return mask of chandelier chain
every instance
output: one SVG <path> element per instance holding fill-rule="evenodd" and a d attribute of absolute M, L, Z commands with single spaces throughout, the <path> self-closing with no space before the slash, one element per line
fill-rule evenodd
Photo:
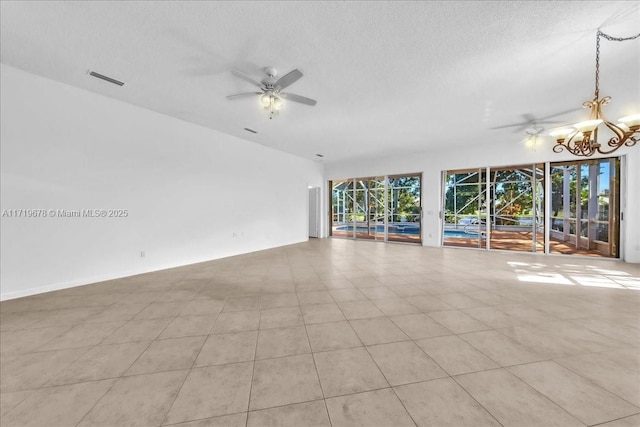
<path fill-rule="evenodd" d="M 600 37 L 602 37 L 609 41 L 626 41 L 635 39 L 640 37 L 640 33 L 633 36 L 627 37 L 614 37 L 604 33 L 598 29 L 597 33 L 596 50 L 596 61 L 595 96 L 595 100 L 599 99 L 599 65 L 600 47 Z"/>

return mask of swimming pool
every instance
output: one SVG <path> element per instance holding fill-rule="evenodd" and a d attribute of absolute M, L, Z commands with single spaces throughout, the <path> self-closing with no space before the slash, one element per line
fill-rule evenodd
<path fill-rule="evenodd" d="M 468 233 L 463 230 L 444 230 L 444 238 L 477 238 L 478 234 L 473 232 Z"/>
<path fill-rule="evenodd" d="M 420 235 L 420 227 L 416 225 L 403 225 L 399 224 L 397 225 L 389 225 L 388 232 L 394 234 L 416 235 Z M 357 226 L 355 229 L 356 232 L 367 233 L 384 233 L 384 225 L 379 225 L 375 226 L 372 226 L 368 228 L 365 226 Z M 340 226 L 335 229 L 339 231 L 351 232 L 354 230 L 354 226 Z"/>
<path fill-rule="evenodd" d="M 420 230 L 419 226 L 413 225 L 403 225 L 400 224 L 396 225 L 389 225 L 389 233 L 395 234 L 416 235 L 420 235 Z M 472 231 L 466 232 L 463 230 L 444 230 L 444 238 L 477 238 L 478 234 Z M 370 226 L 369 229 L 365 226 L 358 226 L 354 228 L 357 233 L 384 233 L 384 225 Z M 353 232 L 354 227 L 349 225 L 350 226 L 339 226 L 334 230 L 345 232 Z"/>

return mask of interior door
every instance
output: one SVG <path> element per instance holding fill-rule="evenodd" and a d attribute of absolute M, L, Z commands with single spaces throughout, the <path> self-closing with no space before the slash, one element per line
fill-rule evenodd
<path fill-rule="evenodd" d="M 320 188 L 316 187 L 308 189 L 309 199 L 309 237 L 313 237 L 315 238 L 319 237 L 320 221 L 319 207 L 320 203 Z"/>

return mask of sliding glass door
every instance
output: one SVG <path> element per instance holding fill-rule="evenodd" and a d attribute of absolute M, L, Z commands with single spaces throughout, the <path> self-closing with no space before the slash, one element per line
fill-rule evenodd
<path fill-rule="evenodd" d="M 490 168 L 490 223 L 491 227 L 489 248 L 531 252 L 544 252 L 544 164 L 517 166 L 501 168 Z"/>
<path fill-rule="evenodd" d="M 332 208 L 331 219 L 331 235 L 338 237 L 353 237 L 355 232 L 355 220 L 354 207 L 355 203 L 353 190 L 354 186 L 353 180 L 339 180 L 331 182 L 332 193 L 331 191 L 331 204 Z"/>
<path fill-rule="evenodd" d="M 444 182 L 443 197 L 443 245 L 528 252 L 545 252 L 545 224 L 549 225 L 548 252 L 554 253 L 612 257 L 619 257 L 620 181 L 620 158 L 610 158 L 553 163 L 549 164 L 549 178 L 550 200 L 545 202 L 546 177 L 544 164 L 525 165 L 445 171 L 443 175 Z"/>
<path fill-rule="evenodd" d="M 619 201 L 620 181 L 620 158 L 611 158 L 557 163 L 550 164 L 551 188 L 552 192 L 550 236 L 549 248 L 551 253 L 593 255 L 612 257 L 619 257 L 619 222 L 620 210 Z"/>
<path fill-rule="evenodd" d="M 470 169 L 466 170 L 446 171 L 445 176 L 443 245 L 448 246 L 454 246 L 482 248 L 486 243 L 486 215 L 485 206 L 486 184 L 486 174 L 484 169 Z"/>
<path fill-rule="evenodd" d="M 345 179 L 329 182 L 332 189 L 331 202 L 331 236 L 373 240 L 417 243 L 421 243 L 421 225 L 422 221 L 421 200 L 421 174 L 416 174 Z"/>
<path fill-rule="evenodd" d="M 388 240 L 393 241 L 421 243 L 421 175 L 399 175 L 389 177 L 388 182 Z"/>
<path fill-rule="evenodd" d="M 355 233 L 354 237 L 357 239 L 380 240 L 384 240 L 384 177 L 375 177 L 371 178 L 356 178 L 354 181 L 354 203 Z"/>
<path fill-rule="evenodd" d="M 384 241 L 385 239 L 385 177 L 377 177 L 366 180 L 367 186 L 367 222 L 368 236 L 370 239 Z"/>

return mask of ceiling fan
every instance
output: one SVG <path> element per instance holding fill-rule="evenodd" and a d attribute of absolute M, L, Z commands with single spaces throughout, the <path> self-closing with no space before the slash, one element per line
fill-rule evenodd
<path fill-rule="evenodd" d="M 538 144 L 543 142 L 549 137 L 545 132 L 544 134 L 545 128 L 541 126 L 535 122 L 523 130 L 527 136 L 521 142 L 531 147 L 535 151 Z"/>
<path fill-rule="evenodd" d="M 491 128 L 492 129 L 499 129 L 513 127 L 515 128 L 514 133 L 524 131 L 529 135 L 538 135 L 545 129 L 538 125 L 542 124 L 561 123 L 561 121 L 549 120 L 549 119 L 582 109 L 580 107 L 541 117 L 537 117 L 531 114 L 522 114 L 524 121 Z"/>
<path fill-rule="evenodd" d="M 536 123 L 532 123 L 531 125 L 524 129 L 525 134 L 526 134 L 530 137 L 536 137 L 540 135 L 544 132 L 545 128 Z"/>
<path fill-rule="evenodd" d="M 260 102 L 265 109 L 269 110 L 271 119 L 278 113 L 283 104 L 283 99 L 311 106 L 315 106 L 317 101 L 306 97 L 290 93 L 281 92 L 281 91 L 299 80 L 303 75 L 297 68 L 276 80 L 277 70 L 272 67 L 265 68 L 266 77 L 259 81 L 240 71 L 235 69 L 231 70 L 232 74 L 258 87 L 261 91 L 242 93 L 227 96 L 226 98 L 230 100 L 254 96 L 259 96 Z"/>

